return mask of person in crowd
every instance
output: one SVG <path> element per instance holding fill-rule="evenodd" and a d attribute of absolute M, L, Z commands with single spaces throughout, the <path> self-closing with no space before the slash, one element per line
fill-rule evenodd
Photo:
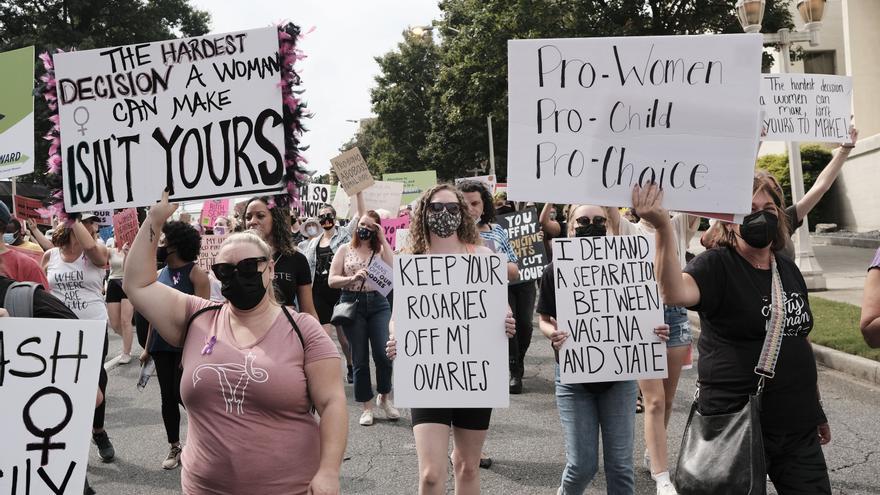
<path fill-rule="evenodd" d="M 49 291 L 75 313 L 79 319 L 90 320 L 108 321 L 108 315 L 103 293 L 105 269 L 109 261 L 109 253 L 106 247 L 97 243 L 95 238 L 98 228 L 96 215 L 84 212 L 79 218 L 75 218 L 69 226 L 58 226 L 53 234 L 53 243 L 56 247 L 44 252 L 42 266 L 47 274 Z M 95 410 L 92 439 L 98 448 L 100 458 L 105 462 L 111 462 L 115 456 L 115 450 L 104 427 L 106 406 L 106 400 Z M 107 374 L 101 366 L 99 385 L 106 399 Z M 102 363 L 106 360 L 109 342 L 106 334 L 102 355 Z"/>
<path fill-rule="evenodd" d="M 124 263 L 125 257 L 129 246 L 125 245 L 116 247 L 115 238 L 111 238 L 108 247 L 110 268 L 107 283 L 105 297 L 110 326 L 117 335 L 121 336 L 123 341 L 122 352 L 119 358 L 119 364 L 128 364 L 131 360 L 131 353 L 133 342 L 133 332 L 132 325 L 133 309 L 122 288 Z"/>
<path fill-rule="evenodd" d="M 303 251 L 307 249 L 309 242 L 321 235 L 322 229 L 316 217 L 303 220 L 300 228 L 300 232 L 303 238 L 298 245 L 298 248 Z M 313 295 L 314 293 L 314 285 L 313 287 Z"/>
<path fill-rule="evenodd" d="M 52 243 L 51 238 L 51 234 L 55 228 L 47 230 L 46 234 L 44 235 L 33 219 L 26 219 L 26 225 L 32 240 L 37 243 L 42 250 L 44 252 L 55 247 Z"/>
<path fill-rule="evenodd" d="M 193 226 L 179 221 L 171 221 L 162 225 L 162 234 L 156 254 L 156 260 L 165 264 L 158 274 L 158 282 L 184 294 L 193 295 L 206 300 L 210 300 L 210 285 L 208 274 L 195 263 L 201 249 L 201 236 Z M 161 394 L 161 413 L 169 446 L 169 452 L 161 465 L 165 470 L 175 469 L 180 463 L 181 448 L 180 441 L 180 412 L 181 366 L 182 348 L 168 343 L 156 329 L 155 323 L 151 321 L 147 338 L 147 345 L 140 358 L 142 364 L 152 357 Z"/>
<path fill-rule="evenodd" d="M 48 288 L 49 286 L 46 276 L 39 263 L 29 255 L 11 248 L 7 244 L 5 235 L 0 245 L 0 262 L 2 262 L 6 276 L 17 281 L 28 281 L 41 284 L 44 288 Z M 9 210 L 4 203 L 0 200 L 0 229 L 5 230 L 12 221 L 12 217 Z"/>
<path fill-rule="evenodd" d="M 565 222 L 566 210 L 562 205 L 557 205 L 550 203 L 545 203 L 543 206 L 539 215 L 539 223 L 543 232 L 545 248 L 549 260 L 552 260 L 552 240 L 556 238 L 567 236 L 567 226 Z"/>
<path fill-rule="evenodd" d="M 12 217 L 6 227 L 4 237 L 4 242 L 8 245 L 33 253 L 42 254 L 45 250 L 39 245 L 26 239 L 25 230 L 19 219 Z"/>
<path fill-rule="evenodd" d="M 292 209 L 291 211 L 290 226 L 290 231 L 291 235 L 292 243 L 295 246 L 299 245 L 305 238 L 302 232 L 302 224 L 301 226 L 302 221 L 298 212 Z"/>
<path fill-rule="evenodd" d="M 694 258 L 683 271 L 678 259 L 674 233 L 668 214 L 662 207 L 662 193 L 656 185 L 633 189 L 633 204 L 639 216 L 655 227 L 656 236 L 655 270 L 661 295 L 666 304 L 685 307 L 699 312 L 702 332 L 698 345 L 700 358 L 698 362 L 699 388 L 697 403 L 700 413 L 706 415 L 729 413 L 741 409 L 758 387 L 759 377 L 755 372 L 766 336 L 768 321 L 779 322 L 784 335 L 773 378 L 766 379 L 761 397 L 761 425 L 768 474 L 779 494 L 831 494 L 827 468 L 821 446 L 830 442 L 831 432 L 820 401 L 815 360 L 808 338 L 813 322 L 806 285 L 798 268 L 788 257 L 775 254 L 790 236 L 785 213 L 784 198 L 776 186 L 763 174 L 756 174 L 753 184 L 752 213 L 746 216 L 742 225 L 725 223 L 715 239 L 716 246 Z M 773 279 L 782 284 L 780 294 L 773 297 Z"/>
<path fill-rule="evenodd" d="M 212 229 L 214 235 L 225 235 L 231 232 L 232 230 L 230 227 L 230 220 L 225 216 L 220 216 L 215 219 Z"/>
<path fill-rule="evenodd" d="M 366 283 L 367 269 L 376 256 L 390 266 L 393 262 L 393 252 L 381 229 L 379 215 L 372 209 L 359 217 L 356 235 L 349 244 L 340 246 L 331 265 L 327 284 L 332 288 L 342 290 L 340 302 L 356 302 L 355 320 L 342 327 L 349 344 L 353 362 L 355 400 L 363 405 L 363 410 L 358 424 L 369 427 L 374 421 L 372 398 L 373 393 L 369 363 L 371 350 L 376 371 L 377 391 L 376 405 L 390 421 L 399 419 L 400 413 L 393 405 L 391 397 L 392 363 L 383 351 L 388 339 L 388 329 L 391 313 L 389 300 Z"/>
<path fill-rule="evenodd" d="M 633 466 L 633 441 L 635 413 L 632 406 L 636 398 L 637 388 L 635 381 L 625 381 L 573 384 L 561 384 L 558 354 L 570 332 L 558 328 L 553 264 L 549 263 L 543 272 L 536 311 L 539 316 L 539 330 L 550 340 L 557 358 L 555 385 L 557 404 L 565 438 L 566 462 L 557 495 L 583 494 L 597 472 L 599 455 L 598 448 L 601 433 L 606 481 L 608 494 L 633 494 L 635 489 Z M 569 205 L 566 237 L 594 237 L 607 235 L 606 223 L 610 209 L 592 205 Z M 662 323 L 653 330 L 661 340 L 668 340 L 669 327 Z M 658 495 L 669 493 L 660 490 L 658 485 Z M 671 487 L 667 472 L 666 483 Z"/>
<path fill-rule="evenodd" d="M 269 208 L 270 201 L 268 197 L 250 198 L 247 203 L 245 217 L 247 228 L 258 234 L 273 250 L 272 254 L 274 263 L 275 283 L 284 304 L 298 308 L 299 312 L 306 313 L 318 318 L 313 298 L 312 277 L 307 259 L 292 242 L 287 216 L 284 210 L 277 206 Z"/>
<path fill-rule="evenodd" d="M 415 408 L 411 410 L 413 429 L 419 465 L 419 494 L 424 495 L 446 494 L 447 469 L 450 428 L 454 441 L 451 459 L 454 472 L 456 494 L 475 494 L 480 492 L 479 467 L 482 449 L 488 432 L 492 408 L 459 408 Z M 492 254 L 491 250 L 483 246 L 476 228 L 476 221 L 470 215 L 462 193 L 450 184 L 441 184 L 428 189 L 418 201 L 410 228 L 410 241 L 407 254 Z M 386 351 L 392 361 L 397 355 L 397 343 L 393 333 L 393 322 Z M 509 311 L 504 325 L 509 338 L 515 333 L 516 326 L 512 315 Z"/>
<path fill-rule="evenodd" d="M 868 268 L 868 272 L 866 277 L 860 321 L 860 329 L 866 343 L 873 348 L 880 348 L 880 249 L 878 249 Z"/>
<path fill-rule="evenodd" d="M 188 295 L 158 282 L 153 268 L 161 227 L 178 206 L 169 203 L 167 191 L 160 202 L 151 208 L 130 250 L 123 285 L 137 311 L 143 313 L 166 342 L 183 348 L 181 398 L 188 414 L 187 448 L 183 449 L 181 483 L 183 493 L 338 494 L 339 475 L 346 444 L 348 427 L 347 410 L 336 347 L 317 322 L 307 314 L 291 311 L 277 302 L 274 287 L 274 265 L 271 248 L 253 232 L 234 233 L 223 242 L 212 270 L 221 282 L 227 302 L 219 306 L 196 296 Z M 296 462 L 290 462 L 290 456 L 278 453 L 296 453 Z M 320 423 L 310 411 L 313 407 L 320 416 Z"/>
<path fill-rule="evenodd" d="M 349 343 L 343 331 L 331 323 L 333 308 L 340 298 L 341 290 L 330 287 L 328 282 L 331 265 L 335 255 L 340 247 L 350 242 L 352 238 L 350 229 L 338 228 L 336 224 L 336 211 L 331 205 L 324 205 L 318 212 L 318 223 L 323 230 L 322 234 L 310 240 L 303 251 L 308 261 L 313 281 L 313 298 L 318 316 L 320 322 L 328 333 L 335 333 L 347 363 L 347 383 L 354 383 L 351 353 Z M 360 201 L 361 195 L 357 195 Z"/>

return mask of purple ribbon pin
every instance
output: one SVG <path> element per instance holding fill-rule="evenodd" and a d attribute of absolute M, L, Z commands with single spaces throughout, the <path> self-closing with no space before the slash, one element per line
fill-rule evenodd
<path fill-rule="evenodd" d="M 203 355 L 208 355 L 212 354 L 213 349 L 215 344 L 216 344 L 217 340 L 216 336 L 212 336 L 209 338 L 205 337 L 205 345 L 200 353 Z"/>

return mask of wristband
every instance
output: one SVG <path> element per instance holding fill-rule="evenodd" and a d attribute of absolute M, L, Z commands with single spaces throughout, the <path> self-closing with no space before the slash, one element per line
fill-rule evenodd
<path fill-rule="evenodd" d="M 847 149 L 852 149 L 856 146 L 854 145 L 849 144 L 848 144 L 841 145 L 842 148 Z"/>

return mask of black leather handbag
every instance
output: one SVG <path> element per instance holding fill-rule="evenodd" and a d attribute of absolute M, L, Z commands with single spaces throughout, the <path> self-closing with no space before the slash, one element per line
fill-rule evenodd
<path fill-rule="evenodd" d="M 338 301 L 334 306 L 330 322 L 334 325 L 339 326 L 347 326 L 354 322 L 356 315 L 356 311 L 360 296 L 366 281 L 364 278 L 357 295 L 354 301 Z M 375 255 L 375 251 L 371 256 L 367 266 L 371 264 Z"/>

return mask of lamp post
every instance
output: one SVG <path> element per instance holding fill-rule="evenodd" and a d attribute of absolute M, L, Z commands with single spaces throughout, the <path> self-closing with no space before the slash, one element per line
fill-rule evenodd
<path fill-rule="evenodd" d="M 807 43 L 815 48 L 819 43 L 819 33 L 826 0 L 798 0 L 797 9 L 805 24 L 803 32 L 792 32 L 786 28 L 781 29 L 774 33 L 763 34 L 763 43 L 776 45 L 781 58 L 781 74 L 789 73 L 791 69 L 790 50 L 791 43 Z M 802 227 L 795 232 L 796 262 L 805 280 L 808 290 L 825 290 L 826 283 L 821 267 L 816 258 L 810 239 L 808 218 L 804 217 Z M 765 0 L 738 0 L 736 6 L 737 15 L 745 32 L 756 33 L 760 32 L 765 6 Z M 796 204 L 804 195 L 803 174 L 799 142 L 787 142 L 790 173 L 792 204 Z"/>

